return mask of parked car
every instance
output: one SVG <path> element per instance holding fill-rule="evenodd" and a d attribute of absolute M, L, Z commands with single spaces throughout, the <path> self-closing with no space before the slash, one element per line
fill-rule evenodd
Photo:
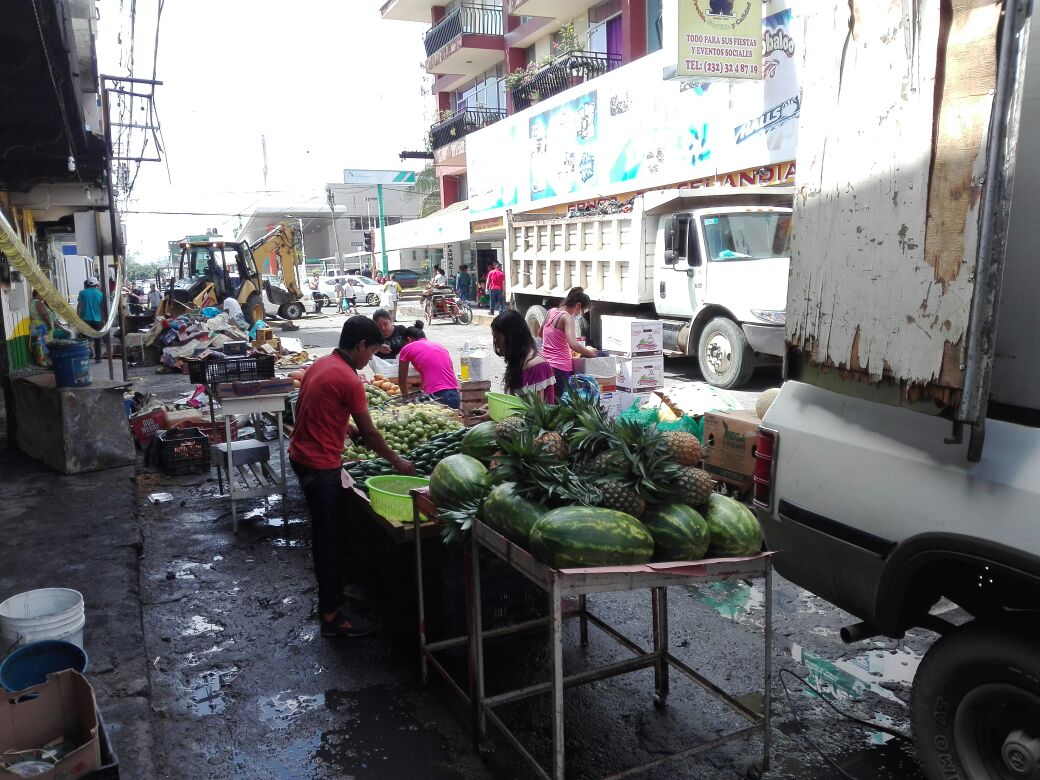
<path fill-rule="evenodd" d="M 394 270 L 390 272 L 394 275 L 397 281 L 403 289 L 413 289 L 423 285 L 430 279 L 429 275 L 408 269 Z"/>
<path fill-rule="evenodd" d="M 354 290 L 359 304 L 363 303 L 367 305 L 374 306 L 379 304 L 380 296 L 380 292 L 383 287 L 370 278 L 362 276 L 347 276 L 348 281 Z"/>

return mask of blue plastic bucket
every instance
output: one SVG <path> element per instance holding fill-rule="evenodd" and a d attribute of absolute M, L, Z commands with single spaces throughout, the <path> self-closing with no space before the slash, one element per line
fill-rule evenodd
<path fill-rule="evenodd" d="M 44 683 L 48 674 L 70 669 L 83 673 L 87 669 L 88 659 L 86 652 L 73 643 L 60 640 L 44 640 L 26 645 L 14 651 L 0 665 L 0 686 L 9 691 L 15 692 Z"/>
<path fill-rule="evenodd" d="M 48 345 L 54 370 L 56 387 L 79 387 L 91 385 L 91 357 L 89 341 L 85 340 L 55 340 Z"/>

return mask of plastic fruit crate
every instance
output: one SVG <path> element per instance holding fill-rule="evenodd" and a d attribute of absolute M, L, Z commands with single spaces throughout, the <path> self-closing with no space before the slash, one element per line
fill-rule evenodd
<path fill-rule="evenodd" d="M 492 420 L 497 422 L 503 420 L 507 417 L 521 413 L 524 407 L 522 401 L 514 396 L 489 391 L 484 394 L 488 402 L 488 412 Z"/>
<path fill-rule="evenodd" d="M 401 523 L 411 523 L 413 519 L 413 502 L 409 490 L 428 486 L 429 478 L 390 475 L 367 478 L 365 484 L 368 489 L 373 511 L 386 518 Z"/>
<path fill-rule="evenodd" d="M 258 354 L 245 357 L 229 358 L 225 360 L 210 359 L 204 360 L 188 359 L 190 381 L 197 384 L 217 384 L 225 382 L 248 381 L 274 378 L 275 358 L 271 355 Z"/>
<path fill-rule="evenodd" d="M 208 436 L 197 428 L 185 428 L 161 431 L 156 434 L 158 450 L 158 462 L 168 476 L 179 476 L 204 473 L 209 472 L 211 463 L 210 442 Z"/>

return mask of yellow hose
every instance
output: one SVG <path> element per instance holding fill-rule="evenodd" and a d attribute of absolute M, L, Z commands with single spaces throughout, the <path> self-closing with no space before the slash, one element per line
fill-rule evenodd
<path fill-rule="evenodd" d="M 0 249 L 7 257 L 9 261 L 26 279 L 55 313 L 75 330 L 84 336 L 96 338 L 106 335 L 111 329 L 119 309 L 119 297 L 121 293 L 123 280 L 123 269 L 121 263 L 117 267 L 116 290 L 115 299 L 110 303 L 108 318 L 102 329 L 96 330 L 81 319 L 77 312 L 53 285 L 34 259 L 2 212 L 0 210 Z M 106 295 L 103 285 L 101 294 Z"/>

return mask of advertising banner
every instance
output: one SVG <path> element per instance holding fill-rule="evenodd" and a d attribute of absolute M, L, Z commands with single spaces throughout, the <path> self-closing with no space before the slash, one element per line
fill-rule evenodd
<path fill-rule="evenodd" d="M 678 0 L 678 47 L 677 76 L 710 79 L 760 79 L 762 75 L 762 0 Z"/>
<path fill-rule="evenodd" d="M 791 10 L 782 10 L 761 21 L 756 40 L 762 53 L 760 82 L 714 82 L 706 80 L 665 80 L 662 75 L 675 56 L 663 50 L 585 82 L 466 137 L 469 205 L 473 218 L 487 218 L 508 210 L 522 212 L 707 179 L 739 171 L 765 169 L 795 160 L 799 91 Z"/>

